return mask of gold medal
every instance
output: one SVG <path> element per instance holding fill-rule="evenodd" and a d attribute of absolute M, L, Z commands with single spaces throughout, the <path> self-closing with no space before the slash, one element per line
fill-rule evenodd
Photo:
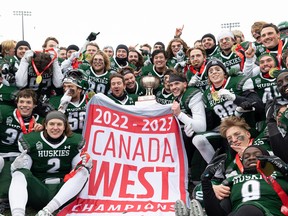
<path fill-rule="evenodd" d="M 39 84 L 42 82 L 42 76 L 40 75 L 38 75 L 36 79 L 36 83 Z"/>
<path fill-rule="evenodd" d="M 215 101 L 219 101 L 219 98 L 218 91 L 213 91 L 215 92 L 211 92 L 212 99 Z"/>

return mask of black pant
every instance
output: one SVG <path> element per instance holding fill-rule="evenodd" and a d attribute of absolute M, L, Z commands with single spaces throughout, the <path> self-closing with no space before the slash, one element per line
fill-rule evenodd
<path fill-rule="evenodd" d="M 236 212 L 230 213 L 229 216 L 264 216 L 264 214 L 260 209 L 255 206 L 251 205 L 243 205 L 243 206 L 239 208 Z"/>

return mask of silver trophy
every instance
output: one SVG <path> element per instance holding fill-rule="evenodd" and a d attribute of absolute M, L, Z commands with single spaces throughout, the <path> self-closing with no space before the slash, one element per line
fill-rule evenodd
<path fill-rule="evenodd" d="M 154 76 L 150 73 L 146 76 L 143 76 L 140 80 L 140 85 L 146 89 L 146 95 L 144 96 L 139 96 L 138 98 L 138 102 L 146 102 L 151 101 L 156 102 L 156 98 L 154 94 L 153 96 L 153 90 L 158 88 L 158 87 L 160 84 L 160 79 Z"/>

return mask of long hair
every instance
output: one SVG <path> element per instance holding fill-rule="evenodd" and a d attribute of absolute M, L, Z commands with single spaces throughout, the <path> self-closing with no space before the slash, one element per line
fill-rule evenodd
<path fill-rule="evenodd" d="M 169 42 L 169 43 L 167 47 L 167 51 L 166 49 L 168 59 L 170 59 L 174 57 L 174 54 L 173 54 L 171 46 L 173 42 L 180 42 L 182 44 L 184 53 L 186 54 L 186 53 L 189 48 L 185 41 L 180 38 L 175 38 L 173 39 Z"/>
<path fill-rule="evenodd" d="M 138 56 L 138 61 L 135 66 L 137 67 L 137 71 L 138 70 L 142 67 L 144 66 L 144 59 L 141 53 L 139 52 L 135 49 L 130 49 L 128 53 L 128 57 L 129 57 L 129 53 L 132 52 L 136 52 Z"/>
<path fill-rule="evenodd" d="M 96 55 L 101 55 L 103 58 L 104 59 L 105 71 L 109 71 L 110 69 L 110 60 L 107 54 L 101 50 L 98 50 L 91 58 L 89 62 L 90 66 L 91 65 L 93 64 L 93 60 Z"/>

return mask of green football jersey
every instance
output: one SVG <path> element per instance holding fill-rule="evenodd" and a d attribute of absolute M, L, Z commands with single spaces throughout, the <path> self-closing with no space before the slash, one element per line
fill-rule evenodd
<path fill-rule="evenodd" d="M 206 70 L 200 74 L 197 75 L 199 79 L 199 82 L 194 86 L 200 89 L 204 92 L 208 87 L 209 86 L 208 83 L 208 75 Z M 195 77 L 195 75 L 191 70 L 193 69 L 189 67 L 189 68 L 186 73 L 186 77 L 188 82 L 189 84 L 189 82 L 194 75 Z"/>
<path fill-rule="evenodd" d="M 34 176 L 42 181 L 47 178 L 64 178 L 64 176 L 72 170 L 72 161 L 75 156 L 79 153 L 82 148 L 84 144 L 84 140 L 80 134 L 73 133 L 71 137 L 65 136 L 63 140 L 58 144 L 52 144 L 44 137 L 43 132 L 31 132 L 33 133 L 23 135 L 19 142 L 19 143 L 24 150 L 27 150 L 27 154 L 32 158 L 33 163 L 31 169 L 30 169 Z"/>
<path fill-rule="evenodd" d="M 256 55 L 257 57 L 261 56 L 259 55 L 264 52 L 265 48 L 263 44 L 261 43 L 257 43 L 256 41 L 254 42 L 253 43 L 256 48 L 255 56 Z"/>
<path fill-rule="evenodd" d="M 145 95 L 146 93 L 146 89 L 144 88 L 140 85 L 140 81 L 141 77 L 137 77 L 136 80 L 135 85 L 136 83 L 136 87 L 135 90 L 133 90 L 127 89 L 127 86 L 126 89 L 127 93 L 130 94 L 135 94 L 139 96 Z"/>
<path fill-rule="evenodd" d="M 234 68 L 240 71 L 241 71 L 241 66 L 240 68 L 241 63 L 241 59 L 236 53 L 232 52 L 227 56 L 222 53 L 223 52 L 218 52 L 214 57 L 218 59 L 223 62 L 223 63 L 225 66 L 228 72 L 231 68 Z"/>
<path fill-rule="evenodd" d="M 3 66 L 6 65 L 6 73 L 10 73 L 14 75 L 17 71 L 19 67 L 20 62 L 16 56 L 7 56 L 3 57 L 0 57 L 0 68 L 4 69 L 3 68 Z"/>
<path fill-rule="evenodd" d="M 13 86 L 8 86 L 1 84 L 0 85 L 0 104 L 2 105 L 6 104 L 9 105 L 13 104 L 16 98 L 19 91 L 19 89 L 17 87 Z"/>
<path fill-rule="evenodd" d="M 172 93 L 168 93 L 168 94 L 166 93 L 164 88 L 160 89 L 162 90 L 157 91 L 155 97 L 156 95 L 156 101 L 161 104 L 165 105 L 166 104 L 172 104 L 175 98 Z"/>
<path fill-rule="evenodd" d="M 215 58 L 215 56 L 217 56 L 220 51 L 221 53 L 221 51 L 218 45 L 216 45 L 215 49 L 209 54 L 208 54 L 206 58 L 206 62 L 207 62 L 213 58 Z M 207 54 L 207 51 L 206 52 Z"/>
<path fill-rule="evenodd" d="M 32 89 L 36 92 L 38 96 L 42 95 L 43 97 L 44 95 L 48 98 L 50 97 L 52 89 L 52 84 L 53 74 L 51 73 L 47 73 L 43 72 L 42 76 L 42 80 L 41 83 L 38 84 L 36 81 L 37 77 L 37 75 L 32 66 L 33 65 L 29 65 L 28 70 L 28 78 L 27 85 L 23 88 L 28 88 Z"/>
<path fill-rule="evenodd" d="M 204 93 L 203 98 L 205 105 L 208 110 L 212 110 L 215 114 L 219 116 L 220 120 L 226 117 L 234 115 L 237 105 L 232 102 L 234 101 L 230 101 L 225 98 L 219 98 L 219 100 L 213 100 L 211 91 L 212 87 L 210 86 Z M 249 89 L 253 89 L 252 81 L 250 78 L 240 75 L 239 76 L 231 77 L 228 78 L 224 87 L 224 88 L 229 90 L 236 95 L 240 95 L 241 97 L 242 92 Z"/>
<path fill-rule="evenodd" d="M 280 211 L 282 204 L 281 200 L 277 194 L 273 189 L 271 185 L 270 185 L 264 180 L 260 174 L 241 174 L 236 176 L 230 177 L 227 180 L 232 183 L 231 193 L 230 197 L 233 211 L 237 209 L 243 205 L 247 204 L 256 206 L 264 211 L 269 212 L 274 216 L 278 215 L 282 215 Z M 283 190 L 287 193 L 288 191 L 288 185 L 286 181 L 281 177 L 279 173 L 275 172 L 272 175 L 277 181 L 281 186 Z"/>
<path fill-rule="evenodd" d="M 268 129 L 266 126 L 261 132 L 253 141 L 253 145 L 261 146 L 261 148 L 262 148 L 268 151 L 268 152 L 272 152 L 272 149 L 270 145 L 269 138 L 269 134 Z"/>
<path fill-rule="evenodd" d="M 111 57 L 110 60 L 110 67 L 112 72 L 117 72 L 122 68 L 128 66 L 132 67 L 133 69 L 133 66 L 132 65 L 127 62 L 129 61 L 127 61 L 125 66 L 122 66 L 118 64 L 115 58 L 116 57 Z"/>
<path fill-rule="evenodd" d="M 265 53 L 266 51 L 266 49 L 264 45 L 262 44 L 258 46 L 257 47 L 255 53 L 255 54 L 257 58 L 258 61 L 258 57 Z"/>
<path fill-rule="evenodd" d="M 135 70 L 136 71 L 140 70 L 141 69 L 140 65 L 138 69 L 137 66 L 131 63 L 129 63 L 129 66 Z"/>
<path fill-rule="evenodd" d="M 135 103 L 138 99 L 138 95 L 134 94 L 126 94 L 126 97 L 122 100 L 120 100 L 116 98 L 111 94 L 109 93 L 107 96 L 118 104 L 125 105 L 135 105 Z"/>
<path fill-rule="evenodd" d="M 143 67 L 142 68 L 142 73 L 141 77 L 146 76 L 150 73 L 151 75 L 156 77 L 160 79 L 160 84 L 163 84 L 164 75 L 157 72 L 155 68 L 155 65 L 151 64 L 148 65 Z M 168 67 L 167 68 L 168 70 Z"/>
<path fill-rule="evenodd" d="M 167 63 L 166 63 L 169 68 L 175 68 L 178 62 L 176 58 L 177 57 L 172 57 L 174 58 L 167 59 Z M 188 62 L 187 61 L 188 57 L 186 56 L 185 55 L 184 61 Z M 180 66 L 181 69 L 184 69 L 182 68 L 184 67 Z"/>
<path fill-rule="evenodd" d="M 13 64 L 13 69 L 14 75 L 16 73 L 19 68 L 20 63 L 21 59 L 18 59 L 15 55 L 13 58 L 13 62 L 12 60 Z"/>
<path fill-rule="evenodd" d="M 88 69 L 92 66 L 88 63 L 90 62 L 84 61 L 79 65 L 79 67 L 77 68 L 84 70 L 82 71 L 90 70 Z"/>
<path fill-rule="evenodd" d="M 19 152 L 18 145 L 18 139 L 22 137 L 23 133 L 19 123 L 19 121 L 16 115 L 16 110 L 14 106 L 2 105 L 1 104 L 0 111 L 0 140 L 1 138 L 0 146 L 0 152 L 2 153 L 15 152 Z M 42 120 L 37 113 L 33 115 L 34 117 L 36 122 L 41 123 Z M 29 123 L 28 121 L 25 125 L 26 129 L 30 128 L 29 127 Z"/>
<path fill-rule="evenodd" d="M 177 59 L 174 57 L 172 58 L 167 60 L 167 66 L 170 68 L 174 68 L 174 67 L 177 63 Z"/>
<path fill-rule="evenodd" d="M 81 134 L 84 126 L 86 114 L 87 102 L 85 95 L 81 97 L 79 104 L 75 104 L 72 102 L 69 103 L 66 109 L 65 115 L 67 116 L 70 127 L 73 132 Z M 57 96 L 50 98 L 49 102 L 56 110 L 59 107 L 62 96 Z"/>
<path fill-rule="evenodd" d="M 276 98 L 280 98 L 281 96 L 277 88 L 276 79 L 276 78 L 271 79 L 265 78 L 261 75 L 263 74 L 261 72 L 260 74 L 256 76 L 251 78 L 253 82 L 254 89 L 262 100 L 262 101 L 265 105 L 267 101 Z"/>
<path fill-rule="evenodd" d="M 109 71 L 107 71 L 103 74 L 97 75 L 94 71 L 92 67 L 90 67 L 88 71 L 87 69 L 86 72 L 89 76 L 88 80 L 89 86 L 89 91 L 93 91 L 96 93 L 102 93 L 106 95 L 108 92 L 110 88 L 109 83 L 109 78 L 111 74 L 111 72 Z"/>
<path fill-rule="evenodd" d="M 181 112 L 182 112 L 186 114 L 190 117 L 192 117 L 191 109 L 189 107 L 189 103 L 190 101 L 193 97 L 194 96 L 200 92 L 201 92 L 200 89 L 193 87 L 188 87 L 181 97 L 180 102 L 180 106 Z"/>
<path fill-rule="evenodd" d="M 281 98 L 281 95 L 278 90 L 276 82 L 276 78 L 267 78 L 263 77 L 262 73 L 258 74 L 258 75 L 251 78 L 253 83 L 254 89 L 261 99 L 265 107 L 267 101 L 272 100 L 275 98 Z M 263 130 L 266 124 L 265 119 L 266 119 L 265 112 L 263 112 L 262 117 L 263 121 L 257 123 L 257 130 Z"/>

